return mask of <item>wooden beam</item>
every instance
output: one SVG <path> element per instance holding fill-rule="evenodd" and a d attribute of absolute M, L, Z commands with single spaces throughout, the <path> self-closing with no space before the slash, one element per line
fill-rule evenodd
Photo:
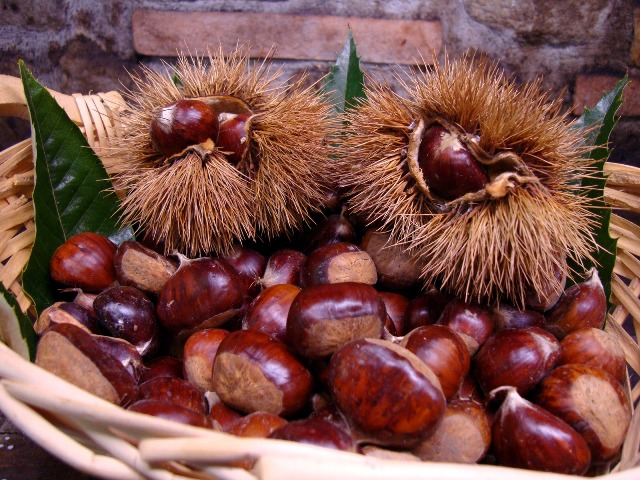
<path fill-rule="evenodd" d="M 138 10 L 133 13 L 132 26 L 135 51 L 139 54 L 153 56 L 176 56 L 181 51 L 202 54 L 221 45 L 225 51 L 232 51 L 238 44 L 251 47 L 250 53 L 253 57 L 263 55 L 272 47 L 276 48 L 274 57 L 278 59 L 325 61 L 334 61 L 341 50 L 346 40 L 349 27 L 351 27 L 359 55 L 363 62 L 387 64 L 414 64 L 431 63 L 442 47 L 442 27 L 440 21 L 400 20 L 309 15 L 233 12 L 185 12 Z"/>

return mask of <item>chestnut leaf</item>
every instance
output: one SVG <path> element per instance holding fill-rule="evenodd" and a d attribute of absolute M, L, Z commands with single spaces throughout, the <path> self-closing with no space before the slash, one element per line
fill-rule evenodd
<path fill-rule="evenodd" d="M 31 297 L 38 313 L 56 301 L 56 289 L 49 275 L 49 262 L 55 250 L 71 236 L 81 232 L 90 231 L 109 237 L 117 244 L 134 237 L 131 227 L 120 225 L 118 212 L 120 205 L 106 170 L 80 130 L 47 90 L 37 81 L 20 61 L 19 66 L 31 120 L 35 170 L 35 181 L 33 199 L 36 236 L 30 257 L 22 278 L 24 291 Z"/>
<path fill-rule="evenodd" d="M 0 325 L 0 340 L 15 352 L 19 354 L 26 359 L 32 361 L 34 360 L 36 351 L 37 337 L 30 319 L 21 309 L 14 295 L 9 291 L 0 283 Z"/>
<path fill-rule="evenodd" d="M 610 154 L 609 143 L 609 137 L 618 120 L 616 114 L 622 103 L 622 96 L 624 89 L 629 82 L 626 74 L 618 83 L 612 91 L 605 93 L 592 110 L 586 109 L 584 113 L 576 123 L 576 127 L 587 131 L 586 142 L 595 147 L 589 154 L 589 158 L 595 162 L 596 171 L 589 175 L 582 177 L 581 185 L 592 205 L 591 209 L 596 216 L 597 222 L 594 232 L 598 247 L 593 255 L 609 306 L 611 306 L 611 280 L 615 263 L 617 243 L 617 239 L 612 238 L 609 233 L 609 227 L 611 216 L 611 208 L 607 206 L 604 200 L 604 189 L 606 182 L 606 177 L 604 173 L 604 166 Z M 594 265 L 589 262 L 585 262 L 585 273 Z M 582 273 L 582 269 L 577 269 L 577 265 L 570 265 L 578 271 Z"/>
<path fill-rule="evenodd" d="M 324 92 L 328 95 L 328 100 L 334 107 L 337 114 L 341 113 L 350 106 L 354 106 L 359 99 L 365 98 L 364 83 L 364 75 L 360 67 L 360 60 L 357 54 L 355 42 L 351 30 L 349 30 L 347 40 L 342 51 L 339 55 L 335 64 L 331 68 L 323 87 Z"/>

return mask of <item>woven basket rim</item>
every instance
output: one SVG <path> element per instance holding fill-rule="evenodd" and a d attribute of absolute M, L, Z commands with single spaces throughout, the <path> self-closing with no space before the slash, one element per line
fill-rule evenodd
<path fill-rule="evenodd" d="M 188 426 L 128 411 L 107 402 L 57 377 L 24 359 L 0 342 L 0 409 L 20 430 L 47 451 L 77 469 L 102 478 L 134 479 L 143 478 L 180 478 L 271 479 L 300 478 L 326 478 L 339 472 L 341 478 L 420 479 L 427 475 L 434 480 L 474 476 L 496 479 L 534 480 L 576 478 L 568 475 L 551 475 L 541 472 L 499 466 L 382 460 L 352 453 L 338 452 L 319 447 L 269 439 L 245 439 L 221 432 Z M 34 234 L 33 212 L 28 190 L 33 187 L 31 138 L 0 152 L 0 199 L 11 214 L 10 221 L 0 219 L 0 235 L 14 232 L 0 245 L 1 261 L 0 279 L 15 295 L 24 311 L 30 307 L 30 301 L 21 290 L 19 276 L 28 258 Z M 610 231 L 619 238 L 620 246 L 612 288 L 616 307 L 608 317 L 607 325 L 620 341 L 631 369 L 640 375 L 640 346 L 621 326 L 631 315 L 636 334 L 640 328 L 640 260 L 640 226 L 614 214 Z M 93 95 L 66 95 L 51 91 L 54 97 L 85 135 L 98 154 L 120 130 L 113 114 L 126 107 L 118 91 Z M 605 192 L 606 202 L 613 207 L 640 213 L 640 168 L 608 162 L 605 166 L 609 178 Z M 601 475 L 609 480 L 640 478 L 640 409 L 636 409 L 619 464 L 611 472 Z M 0 74 L 0 115 L 29 116 L 20 79 Z M 233 462 L 248 454 L 259 458 L 252 472 L 232 467 Z M 640 383 L 632 389 L 627 385 L 628 393 L 635 405 L 640 397 Z"/>

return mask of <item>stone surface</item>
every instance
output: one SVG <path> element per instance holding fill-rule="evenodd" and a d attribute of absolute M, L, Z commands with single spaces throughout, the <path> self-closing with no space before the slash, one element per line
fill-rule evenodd
<path fill-rule="evenodd" d="M 582 115 L 584 108 L 593 108 L 605 92 L 611 91 L 621 79 L 621 76 L 607 75 L 590 75 L 580 74 L 576 79 L 574 97 L 573 101 L 575 106 L 572 112 L 576 115 Z M 625 88 L 623 95 L 623 101 L 622 105 L 618 111 L 618 115 L 625 117 L 640 117 L 640 76 L 634 76 L 629 78 L 630 82 Z"/>
<path fill-rule="evenodd" d="M 631 64 L 635 67 L 640 67 L 640 8 L 634 8 L 634 33 L 631 48 L 630 60 Z"/>
<path fill-rule="evenodd" d="M 576 103 L 573 94 L 578 75 L 603 74 L 621 78 L 629 68 L 632 75 L 640 74 L 639 0 L 523 0 L 516 2 L 509 0 L 391 0 L 381 1 L 359 0 L 218 0 L 114 0 L 109 2 L 48 0 L 1 0 L 0 5 L 0 73 L 17 74 L 17 61 L 20 57 L 43 84 L 66 93 L 109 90 L 131 85 L 127 73 L 141 63 L 156 68 L 163 68 L 160 57 L 137 54 L 134 47 L 132 23 L 134 11 L 153 10 L 177 12 L 211 12 L 310 15 L 330 15 L 366 19 L 418 22 L 440 21 L 443 48 L 450 56 L 457 57 L 470 50 L 494 60 L 519 82 L 540 79 L 542 86 L 553 98 L 562 94 L 568 109 Z M 297 77 L 307 71 L 310 81 L 321 78 L 332 64 L 333 60 L 320 60 L 311 43 L 308 47 L 309 60 L 276 60 L 288 77 Z M 363 69 L 373 75 L 384 74 L 396 88 L 398 83 L 391 77 L 396 69 L 393 64 L 364 62 Z M 287 25 L 269 25 L 262 21 L 247 28 L 247 38 L 257 30 L 286 29 Z M 203 37 L 217 38 L 219 31 L 195 31 Z M 383 31 L 371 37 L 383 44 L 387 36 Z M 0 137 L 11 127 L 1 118 Z M 629 126 L 634 123 L 640 130 L 640 119 L 628 119 Z M 169 31 L 173 28 L 170 21 L 159 26 Z M 629 145 L 619 145 L 618 150 L 632 150 Z M 412 67 L 400 75 L 412 75 Z"/>

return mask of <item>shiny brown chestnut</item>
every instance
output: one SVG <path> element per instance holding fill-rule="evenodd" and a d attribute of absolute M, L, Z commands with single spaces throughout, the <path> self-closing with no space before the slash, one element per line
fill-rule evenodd
<path fill-rule="evenodd" d="M 213 382 L 214 390 L 227 405 L 239 411 L 247 413 L 258 411 L 265 411 L 286 417 L 299 411 L 309 400 L 312 392 L 313 382 L 312 375 L 284 344 L 264 333 L 250 330 L 241 330 L 229 333 L 220 344 L 213 366 Z"/>
<path fill-rule="evenodd" d="M 163 327 L 171 333 L 186 337 L 197 329 L 218 327 L 228 321 L 240 311 L 245 299 L 245 289 L 242 281 L 236 271 L 224 261 L 207 257 L 190 260 L 180 256 L 181 263 L 177 271 L 164 285 L 159 295 L 156 307 L 158 319 Z"/>
<path fill-rule="evenodd" d="M 216 148 L 224 152 L 231 164 L 238 165 L 242 160 L 248 147 L 249 142 L 248 140 L 249 136 L 248 123 L 250 119 L 250 115 L 243 113 L 234 114 L 226 113 L 221 115 L 218 134 L 215 140 Z"/>
<path fill-rule="evenodd" d="M 560 353 L 560 345 L 553 335 L 542 329 L 535 327 L 526 327 L 501 330 L 492 335 L 477 353 L 474 359 L 476 378 L 485 395 L 499 386 L 514 386 L 522 396 L 534 387 L 551 371 L 558 361 Z"/>
<path fill-rule="evenodd" d="M 291 441 L 319 446 L 332 449 L 346 451 L 355 452 L 357 448 L 357 444 L 347 431 L 330 421 L 322 418 L 315 417 L 296 420 L 289 422 L 270 433 L 269 438 L 283 440 Z"/>
<path fill-rule="evenodd" d="M 546 410 L 522 398 L 514 387 L 501 387 L 501 390 L 506 390 L 506 395 L 494 418 L 492 428 L 492 449 L 502 465 L 519 468 L 567 474 L 584 475 L 592 462 L 589 448 L 583 438 L 569 425 Z"/>
<path fill-rule="evenodd" d="M 607 300 L 597 271 L 594 267 L 589 273 L 589 278 L 566 289 L 556 304 L 547 314 L 546 328 L 560 340 L 573 331 L 587 327 L 603 329 L 607 308 Z"/>
<path fill-rule="evenodd" d="M 454 298 L 448 302 L 439 319 L 438 324 L 447 326 L 460 335 L 467 346 L 471 357 L 486 342 L 491 335 L 494 329 L 494 324 L 490 311 L 487 307 L 475 304 L 466 303 L 462 300 Z"/>
<path fill-rule="evenodd" d="M 415 446 L 434 431 L 442 420 L 446 403 L 437 377 L 420 359 L 408 350 L 389 341 L 376 339 L 358 339 L 343 345 L 331 357 L 328 374 L 329 390 L 337 406 L 351 427 L 353 436 L 358 442 L 405 448 Z"/>
<path fill-rule="evenodd" d="M 616 337 L 604 330 L 593 328 L 583 328 L 568 334 L 560 343 L 560 357 L 557 365 L 575 363 L 589 365 L 601 368 L 609 373 L 621 383 L 625 380 L 627 362 L 623 351 Z"/>
<path fill-rule="evenodd" d="M 154 358 L 145 363 L 145 368 L 140 379 L 140 383 L 156 377 L 164 377 L 166 376 L 178 378 L 183 378 L 183 363 L 182 359 L 171 356 L 163 355 Z"/>
<path fill-rule="evenodd" d="M 260 411 L 251 413 L 240 418 L 231 425 L 227 430 L 228 433 L 241 437 L 266 438 L 273 432 L 289 422 L 281 416 L 268 412 Z"/>
<path fill-rule="evenodd" d="M 586 365 L 574 364 L 566 364 L 558 367 L 551 371 L 540 384 L 535 401 L 539 405 L 566 422 L 584 438 L 590 449 L 593 463 L 608 462 L 617 456 L 624 441 L 631 419 L 631 404 L 624 390 L 617 380 L 600 368 Z"/>
<path fill-rule="evenodd" d="M 205 395 L 209 408 L 209 417 L 221 430 L 226 432 L 236 421 L 243 417 L 243 415 L 227 406 L 215 392 L 209 391 L 205 393 Z"/>
<path fill-rule="evenodd" d="M 500 304 L 491 311 L 492 316 L 496 330 L 500 330 L 510 328 L 521 328 L 535 326 L 533 327 L 544 328 L 545 324 L 545 318 L 543 314 L 534 310 L 522 310 L 507 304 Z"/>
<path fill-rule="evenodd" d="M 470 365 L 470 358 L 467 347 L 459 335 L 449 328 L 441 325 L 429 325 L 414 329 L 403 338 L 400 344 L 420 358 L 435 374 L 440 382 L 445 397 L 449 400 L 457 393 L 465 376 L 469 373 Z"/>
<path fill-rule="evenodd" d="M 296 250 L 284 248 L 276 251 L 269 256 L 263 277 L 258 281 L 264 289 L 278 284 L 289 284 L 298 286 L 300 282 L 300 272 L 307 257 L 304 253 Z"/>
<path fill-rule="evenodd" d="M 166 377 L 158 377 L 150 379 L 139 385 L 139 389 L 138 400 L 148 399 L 163 400 L 195 411 L 204 415 L 208 414 L 208 408 L 203 393 L 192 384 L 185 380 L 168 376 Z"/>
<path fill-rule="evenodd" d="M 213 141 L 217 138 L 219 129 L 218 116 L 208 104 L 200 100 L 194 99 L 182 99 L 167 106 L 154 113 L 149 126 L 150 140 L 155 149 L 165 157 L 171 157 L 182 152 L 187 148 L 201 144 L 209 140 Z"/>
<path fill-rule="evenodd" d="M 278 284 L 265 289 L 249 304 L 242 321 L 242 328 L 264 332 L 284 343 L 288 343 L 287 328 L 287 319 L 291 305 L 301 289 L 295 285 L 285 284 Z"/>
<path fill-rule="evenodd" d="M 375 285 L 377 281 L 377 274 L 374 262 L 370 255 L 355 244 L 344 242 L 339 242 L 320 247 L 310 253 L 301 270 L 300 279 L 300 287 L 306 288 L 314 285 L 347 282 L 355 282 Z"/>
<path fill-rule="evenodd" d="M 199 330 L 190 335 L 184 344 L 182 365 L 184 378 L 203 392 L 209 391 L 213 390 L 212 376 L 213 364 L 219 345 L 228 333 L 228 331 L 220 328 L 212 328 Z"/>
<path fill-rule="evenodd" d="M 117 359 L 133 377 L 136 383 L 140 383 L 142 376 L 146 369 L 142 356 L 136 348 L 129 342 L 123 339 L 104 335 L 93 335 L 103 351 Z"/>
<path fill-rule="evenodd" d="M 306 243 L 305 252 L 310 253 L 319 248 L 330 244 L 342 242 L 355 243 L 356 235 L 354 225 L 346 218 L 344 209 L 338 214 L 331 214 L 314 229 L 311 234 L 311 238 Z"/>
<path fill-rule="evenodd" d="M 425 292 L 411 299 L 405 312 L 404 319 L 405 331 L 408 332 L 418 327 L 437 323 L 441 316 L 450 299 L 434 287 Z"/>
<path fill-rule="evenodd" d="M 98 292 L 114 284 L 116 280 L 114 268 L 114 257 L 116 250 L 116 245 L 104 236 L 90 232 L 85 232 L 71 236 L 53 253 L 50 263 L 50 274 L 54 281 L 65 286 L 79 288 L 87 292 Z"/>
<path fill-rule="evenodd" d="M 288 343 L 299 353 L 306 358 L 316 358 L 327 357 L 343 344 L 359 338 L 381 338 L 386 317 L 386 309 L 383 302 L 375 288 L 364 283 L 346 282 L 337 284 L 321 284 L 304 289 L 293 299 L 287 319 L 287 331 Z"/>
<path fill-rule="evenodd" d="M 229 254 L 219 257 L 225 261 L 237 271 L 245 286 L 247 294 L 252 298 L 256 296 L 260 290 L 260 279 L 263 275 L 265 271 L 267 260 L 262 254 L 252 248 L 236 245 Z"/>
<path fill-rule="evenodd" d="M 37 334 L 41 335 L 52 325 L 60 323 L 71 323 L 85 330 L 90 333 L 99 333 L 101 328 L 98 322 L 91 314 L 91 312 L 81 305 L 73 302 L 57 302 L 42 311 L 35 322 L 34 327 Z"/>
<path fill-rule="evenodd" d="M 393 243 L 389 233 L 372 229 L 368 229 L 363 236 L 359 246 L 371 256 L 377 271 L 379 288 L 399 292 L 410 292 L 416 289 L 419 282 L 422 269 L 420 263 L 417 258 L 410 255 L 403 246 Z"/>
<path fill-rule="evenodd" d="M 119 360 L 107 353 L 93 335 L 74 325 L 67 323 L 61 323 L 50 327 L 39 340 L 35 361 L 36 365 L 81 388 L 105 400 L 124 407 L 136 399 L 138 392 L 138 388 L 134 379 Z"/>
<path fill-rule="evenodd" d="M 153 399 L 143 399 L 137 401 L 130 405 L 127 409 L 133 412 L 149 415 L 164 419 L 169 420 L 188 425 L 204 428 L 213 428 L 212 421 L 206 416 L 193 410 L 165 400 Z"/>
<path fill-rule="evenodd" d="M 159 346 L 159 329 L 154 306 L 150 299 L 141 291 L 134 287 L 122 286 L 115 286 L 107 289 L 96 296 L 93 304 L 95 312 L 101 325 L 114 336 L 124 339 L 134 345 L 141 355 L 146 356 L 155 352 Z"/>
<path fill-rule="evenodd" d="M 445 409 L 443 421 L 434 433 L 412 450 L 413 454 L 425 461 L 460 463 L 478 463 L 486 454 L 491 443 L 491 422 L 487 410 L 480 404 L 471 400 L 458 400 L 450 401 Z"/>
<path fill-rule="evenodd" d="M 566 285 L 567 277 L 565 269 L 561 268 L 556 264 L 553 269 L 552 274 L 547 282 L 543 286 L 536 289 L 528 287 L 525 293 L 525 305 L 528 309 L 544 313 L 554 307 L 562 295 Z"/>
<path fill-rule="evenodd" d="M 117 280 L 122 285 L 134 287 L 142 291 L 147 294 L 158 295 L 162 287 L 166 282 L 175 272 L 177 267 L 170 260 L 151 249 L 146 247 L 139 242 L 131 241 L 124 241 L 118 248 L 114 257 L 114 267 Z"/>
<path fill-rule="evenodd" d="M 408 297 L 399 293 L 383 291 L 385 292 L 379 292 L 380 297 L 383 301 L 388 316 L 388 320 L 393 324 L 396 336 L 403 336 L 406 332 L 404 317 L 410 302 Z"/>
<path fill-rule="evenodd" d="M 418 163 L 429 189 L 445 200 L 453 200 L 466 194 L 481 190 L 489 180 L 487 173 L 481 164 L 475 160 L 469 151 L 460 141 L 456 133 L 448 130 L 439 124 L 426 129 L 420 145 L 418 157 Z"/>

